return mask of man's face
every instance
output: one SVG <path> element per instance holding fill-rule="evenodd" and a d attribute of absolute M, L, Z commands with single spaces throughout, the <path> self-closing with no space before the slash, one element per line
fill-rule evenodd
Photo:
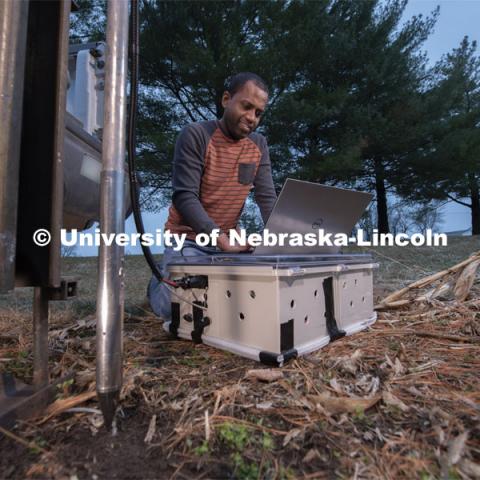
<path fill-rule="evenodd" d="M 222 105 L 224 109 L 224 113 L 222 120 L 231 137 L 238 140 L 246 137 L 255 130 L 259 123 L 268 101 L 268 94 L 252 81 L 247 81 L 243 87 L 232 96 L 226 91 L 222 98 Z"/>

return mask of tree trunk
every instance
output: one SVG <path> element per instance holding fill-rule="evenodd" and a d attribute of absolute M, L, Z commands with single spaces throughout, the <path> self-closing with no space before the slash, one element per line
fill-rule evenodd
<path fill-rule="evenodd" d="M 377 226 L 379 233 L 389 233 L 388 209 L 387 202 L 387 198 L 385 185 L 384 168 L 382 162 L 378 159 L 374 159 L 375 182 L 377 205 Z"/>
<path fill-rule="evenodd" d="M 468 176 L 470 190 L 471 206 L 472 235 L 480 235 L 480 191 L 478 181 L 474 173 L 469 173 Z"/>
<path fill-rule="evenodd" d="M 219 94 L 218 90 L 217 92 L 217 96 L 215 100 L 216 117 L 219 121 L 222 118 L 224 110 L 221 102 L 222 98 L 223 91 Z"/>

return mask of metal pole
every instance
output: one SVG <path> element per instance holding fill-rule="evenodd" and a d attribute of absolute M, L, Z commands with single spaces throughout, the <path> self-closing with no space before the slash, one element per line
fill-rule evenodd
<path fill-rule="evenodd" d="M 48 385 L 49 380 L 48 361 L 49 356 L 48 347 L 48 317 L 49 313 L 48 292 L 48 288 L 44 287 L 34 287 L 33 314 L 33 343 L 34 363 L 33 382 L 34 386 L 37 390 Z"/>
<path fill-rule="evenodd" d="M 23 92 L 27 21 L 29 3 L 25 1 L 4 0 L 0 2 L 0 149 L 0 294 L 14 289 L 15 279 L 15 264 L 18 186 Z"/>
<path fill-rule="evenodd" d="M 63 0 L 57 4 L 58 14 L 58 40 L 56 64 L 55 121 L 53 133 L 54 137 L 54 160 L 52 164 L 52 192 L 51 215 L 51 242 L 49 246 L 49 286 L 59 287 L 61 283 L 61 245 L 60 232 L 63 222 L 64 198 L 64 153 L 67 86 L 69 37 L 71 0 Z"/>
<path fill-rule="evenodd" d="M 102 166 L 100 200 L 100 229 L 102 233 L 117 234 L 124 231 L 124 174 L 126 131 L 126 100 L 128 41 L 128 1 L 109 1 L 107 13 L 107 45 Z M 110 246 L 101 244 L 99 254 L 99 270 L 97 300 L 97 360 L 96 383 L 97 393 L 107 429 L 111 427 L 115 412 L 122 383 L 123 317 L 124 290 L 123 277 L 123 248 L 114 243 Z"/>

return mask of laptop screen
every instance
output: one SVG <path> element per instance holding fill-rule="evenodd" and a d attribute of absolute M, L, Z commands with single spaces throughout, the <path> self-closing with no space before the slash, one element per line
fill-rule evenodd
<path fill-rule="evenodd" d="M 331 234 L 342 233 L 350 236 L 351 232 L 372 199 L 373 194 L 329 186 L 287 178 L 264 229 L 277 235 L 282 233 L 289 234 L 297 233 L 303 235 L 310 233 L 317 234 L 319 229 Z M 255 248 L 253 255 L 270 255 L 332 253 L 339 253 L 340 247 L 334 246 L 292 246 L 287 243 L 283 246 L 269 246 L 261 245 Z"/>

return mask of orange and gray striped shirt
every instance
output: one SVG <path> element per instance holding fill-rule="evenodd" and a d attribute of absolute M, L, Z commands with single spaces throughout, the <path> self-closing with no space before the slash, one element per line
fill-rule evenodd
<path fill-rule="evenodd" d="M 191 123 L 182 130 L 176 142 L 173 171 L 173 198 L 165 228 L 173 233 L 186 233 L 188 239 L 194 239 L 197 233 L 210 233 L 215 227 L 226 233 L 236 227 L 248 194 L 252 188 L 264 222 L 268 219 L 276 199 L 276 195 L 273 183 L 268 148 L 265 138 L 261 134 L 253 133 L 241 140 L 233 140 L 223 132 L 218 121 Z"/>

